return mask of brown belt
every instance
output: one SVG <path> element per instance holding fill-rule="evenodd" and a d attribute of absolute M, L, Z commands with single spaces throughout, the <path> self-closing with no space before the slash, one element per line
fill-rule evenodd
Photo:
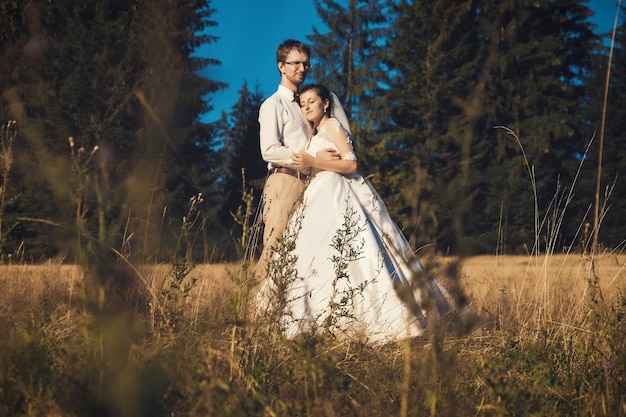
<path fill-rule="evenodd" d="M 281 173 L 289 175 L 297 178 L 303 181 L 304 181 L 308 180 L 309 176 L 298 171 L 293 169 L 282 167 L 275 167 L 277 168 L 272 168 L 270 172 L 272 174 L 277 173 Z"/>

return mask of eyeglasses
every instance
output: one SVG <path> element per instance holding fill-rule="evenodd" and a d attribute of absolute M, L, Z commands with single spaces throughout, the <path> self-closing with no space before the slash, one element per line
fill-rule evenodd
<path fill-rule="evenodd" d="M 313 65 L 309 62 L 295 61 L 291 62 L 283 61 L 284 64 L 293 65 L 297 67 L 299 67 L 301 64 L 305 70 L 309 70 L 312 66 Z"/>

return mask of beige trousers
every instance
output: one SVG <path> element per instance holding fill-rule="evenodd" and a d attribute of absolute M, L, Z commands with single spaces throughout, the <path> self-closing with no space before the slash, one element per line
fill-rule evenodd
<path fill-rule="evenodd" d="M 262 219 L 264 223 L 263 244 L 263 249 L 261 253 L 256 273 L 257 279 L 264 280 L 267 275 L 267 268 L 272 255 L 278 247 L 277 243 L 282 236 L 288 224 L 292 212 L 299 202 L 305 187 L 305 183 L 301 180 L 295 177 L 280 172 L 269 175 L 264 186 L 262 201 Z"/>

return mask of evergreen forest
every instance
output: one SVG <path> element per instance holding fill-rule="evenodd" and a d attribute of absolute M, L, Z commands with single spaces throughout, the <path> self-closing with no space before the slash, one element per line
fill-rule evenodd
<path fill-rule="evenodd" d="M 626 133 L 623 124 L 626 60 L 623 24 L 614 33 L 598 34 L 588 18 L 593 14 L 585 0 L 421 1 L 315 0 L 316 9 L 326 28 L 314 28 L 306 40 L 313 50 L 313 68 L 308 80 L 327 84 L 338 94 L 350 117 L 361 172 L 368 175 L 416 250 L 428 250 L 440 254 L 523 254 L 565 250 L 588 251 L 595 237 L 600 248 L 620 248 L 626 235 L 625 159 Z M 220 61 L 193 53 L 202 45 L 220 43 L 211 0 L 152 0 L 34 1 L 10 0 L 0 3 L 0 100 L 1 142 L 0 255 L 35 263 L 55 257 L 81 263 L 108 247 L 129 258 L 155 261 L 185 256 L 201 263 L 241 259 L 245 250 L 241 235 L 254 226 L 255 212 L 266 171 L 258 149 L 258 111 L 263 98 L 273 92 L 251 91 L 246 81 L 239 87 L 239 100 L 215 122 L 203 122 L 202 115 L 212 109 L 212 97 L 227 85 L 203 75 Z"/>

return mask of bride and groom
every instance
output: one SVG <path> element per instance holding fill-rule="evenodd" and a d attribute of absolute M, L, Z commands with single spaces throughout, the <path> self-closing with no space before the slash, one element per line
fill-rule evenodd
<path fill-rule="evenodd" d="M 357 158 L 353 149 L 346 116 L 336 98 L 324 85 L 310 85 L 300 88 L 310 68 L 308 47 L 297 41 L 288 40 L 277 49 L 277 64 L 282 77 L 278 91 L 264 102 L 259 112 L 261 153 L 270 170 L 263 193 L 262 214 L 265 223 L 263 252 L 259 261 L 259 277 L 263 282 L 257 298 L 260 311 L 276 313 L 281 329 L 288 338 L 305 333 L 328 333 L 338 337 L 360 338 L 375 342 L 397 340 L 421 335 L 426 325 L 426 314 L 446 315 L 458 310 L 446 289 L 435 280 L 427 277 L 421 265 L 401 231 L 391 218 L 382 200 L 369 181 L 357 172 Z M 292 99 L 294 92 L 299 92 L 299 97 Z"/>

